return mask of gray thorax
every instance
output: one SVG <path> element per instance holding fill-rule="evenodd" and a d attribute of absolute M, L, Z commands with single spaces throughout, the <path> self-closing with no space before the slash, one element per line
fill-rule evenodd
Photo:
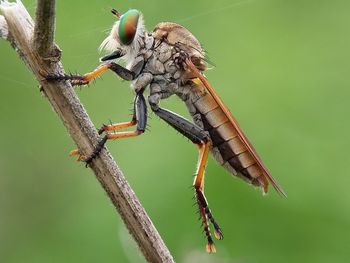
<path fill-rule="evenodd" d="M 137 92 L 144 89 L 148 86 L 150 87 L 150 93 L 148 100 L 151 106 L 156 107 L 161 99 L 165 99 L 174 94 L 178 95 L 183 101 L 187 101 L 191 89 L 190 85 L 186 84 L 183 78 L 183 74 L 184 70 L 176 63 L 176 59 L 179 55 L 178 51 L 174 46 L 170 45 L 164 41 L 154 39 L 152 35 L 147 35 L 143 40 L 144 43 L 140 45 L 140 49 L 130 68 L 137 76 L 132 85 L 133 90 Z"/>

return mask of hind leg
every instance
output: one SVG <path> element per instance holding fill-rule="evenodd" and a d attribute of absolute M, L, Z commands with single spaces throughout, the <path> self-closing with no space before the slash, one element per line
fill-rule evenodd
<path fill-rule="evenodd" d="M 216 252 L 214 243 L 209 228 L 209 221 L 211 222 L 214 228 L 214 234 L 217 239 L 223 239 L 223 235 L 219 226 L 216 222 L 208 206 L 208 203 L 204 194 L 204 173 L 211 145 L 211 141 L 204 130 L 193 123 L 178 115 L 170 111 L 161 108 L 149 98 L 151 107 L 154 113 L 194 143 L 199 146 L 199 153 L 198 166 L 194 182 L 195 196 L 207 240 L 207 244 L 206 249 L 208 253 L 212 253 Z"/>

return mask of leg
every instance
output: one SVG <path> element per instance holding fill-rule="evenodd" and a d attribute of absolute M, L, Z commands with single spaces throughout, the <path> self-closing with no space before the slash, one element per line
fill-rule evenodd
<path fill-rule="evenodd" d="M 137 95 L 134 100 L 133 116 L 131 121 L 107 125 L 102 125 L 102 127 L 98 130 L 98 134 L 101 135 L 103 132 L 108 131 L 115 131 L 126 128 L 131 127 L 137 124 L 137 122 L 136 118 L 137 118 L 136 112 L 136 108 L 138 97 Z M 70 155 L 79 155 L 79 158 L 78 156 L 77 161 L 81 161 L 87 158 L 83 157 L 85 156 L 80 155 L 80 153 L 78 149 L 77 149 L 70 151 Z"/>
<path fill-rule="evenodd" d="M 100 58 L 100 61 L 104 62 L 105 61 L 116 59 L 121 57 L 125 55 L 124 54 L 122 50 L 119 49 L 115 51 L 110 54 L 103 56 L 105 57 Z"/>
<path fill-rule="evenodd" d="M 211 146 L 211 142 L 207 134 L 204 130 L 180 116 L 167 110 L 160 108 L 155 102 L 150 99 L 151 108 L 158 116 L 174 128 L 193 142 L 199 146 L 199 155 L 198 166 L 194 182 L 195 194 L 201 217 L 208 243 L 206 249 L 207 247 L 207 252 L 211 253 L 215 252 L 215 248 L 214 243 L 212 239 L 209 227 L 208 220 L 211 222 L 215 229 L 214 234 L 217 239 L 222 239 L 223 237 L 222 233 L 220 228 L 216 222 L 208 206 L 208 203 L 204 194 L 204 173 L 208 157 L 209 151 Z"/>
<path fill-rule="evenodd" d="M 147 111 L 146 104 L 143 96 L 140 92 L 140 96 L 139 94 L 135 97 L 134 101 L 133 114 L 132 120 L 128 122 L 119 123 L 115 124 L 108 125 L 104 125 L 98 130 L 98 134 L 101 135 L 103 132 L 108 131 L 114 131 L 126 128 L 133 126 L 137 124 L 138 113 L 137 113 L 142 107 L 146 109 L 144 110 Z M 141 116 L 139 116 L 139 119 L 143 117 Z M 142 98 L 138 97 L 141 96 L 142 96 Z"/>
<path fill-rule="evenodd" d="M 136 125 L 136 120 L 133 119 L 132 121 L 114 124 L 108 125 L 104 125 L 98 130 L 98 134 L 101 135 L 103 132 L 108 131 L 115 131 L 117 130 L 127 128 Z M 77 161 L 80 161 L 86 159 L 82 156 L 81 156 L 79 150 L 77 149 L 70 151 L 70 155 L 80 155 L 78 158 L 77 157 Z"/>
<path fill-rule="evenodd" d="M 131 80 L 135 79 L 135 73 L 113 62 L 109 62 L 107 63 L 102 65 L 93 71 L 84 75 L 75 75 L 71 74 L 57 75 L 47 75 L 46 78 L 47 81 L 49 81 L 70 80 L 73 86 L 78 85 L 85 85 L 89 84 L 92 80 L 106 72 L 107 70 L 111 70 L 113 71 L 124 80 Z"/>
<path fill-rule="evenodd" d="M 207 238 L 208 242 L 206 249 L 208 253 L 215 253 L 216 251 L 213 240 L 212 240 L 208 223 L 208 219 L 212 224 L 214 228 L 214 236 L 219 240 L 223 239 L 223 235 L 221 230 L 219 226 L 216 222 L 214 218 L 208 205 L 208 203 L 204 194 L 204 174 L 210 148 L 210 141 L 199 145 L 199 156 L 197 169 L 196 174 L 193 185 L 194 185 L 197 201 L 199 207 L 199 211 L 202 218 L 202 221 Z"/>
<path fill-rule="evenodd" d="M 100 141 L 96 146 L 94 151 L 89 157 L 84 160 L 87 165 L 95 158 L 99 155 L 108 139 L 111 140 L 122 138 L 134 137 L 144 133 L 147 123 L 147 108 L 145 100 L 143 95 L 140 91 L 136 96 L 134 103 L 134 117 L 132 121 L 128 123 L 117 124 L 108 126 L 103 126 L 108 128 L 101 131 L 113 130 L 112 128 L 120 129 L 120 127 L 128 127 L 132 126 L 134 121 L 137 126 L 135 131 L 131 131 L 123 132 L 112 134 L 106 134 Z"/>
<path fill-rule="evenodd" d="M 158 116 L 179 132 L 196 144 L 202 144 L 204 140 L 206 142 L 209 138 L 206 132 L 202 129 L 193 123 L 178 115 L 172 112 L 153 105 L 151 103 L 151 107 L 155 114 Z"/>
<path fill-rule="evenodd" d="M 119 123 L 108 125 L 104 125 L 98 130 L 98 134 L 100 135 L 104 132 L 107 131 L 114 131 L 126 128 L 131 127 L 135 125 L 136 125 L 136 120 L 132 119 L 131 121 L 127 122 Z"/>

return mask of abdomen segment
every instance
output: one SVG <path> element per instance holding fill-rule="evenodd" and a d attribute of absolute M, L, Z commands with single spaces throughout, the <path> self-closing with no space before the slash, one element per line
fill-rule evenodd
<path fill-rule="evenodd" d="M 213 146 L 211 151 L 216 160 L 232 174 L 241 178 L 249 183 L 262 188 L 265 193 L 268 189 L 268 181 L 263 171 L 259 166 L 254 158 L 240 137 L 236 129 L 221 108 L 209 93 L 204 92 L 199 96 L 197 91 L 196 96 L 193 96 L 187 101 L 187 105 L 192 104 L 189 108 L 194 120 L 194 122 L 208 132 L 212 141 Z"/>

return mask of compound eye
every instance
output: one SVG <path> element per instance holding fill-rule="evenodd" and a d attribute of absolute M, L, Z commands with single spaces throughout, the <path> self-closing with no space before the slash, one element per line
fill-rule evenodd
<path fill-rule="evenodd" d="M 118 30 L 120 40 L 122 44 L 127 45 L 131 44 L 135 36 L 137 28 L 139 16 L 140 16 L 140 12 L 139 11 L 135 9 L 131 9 L 125 13 L 120 17 L 119 29 Z"/>

